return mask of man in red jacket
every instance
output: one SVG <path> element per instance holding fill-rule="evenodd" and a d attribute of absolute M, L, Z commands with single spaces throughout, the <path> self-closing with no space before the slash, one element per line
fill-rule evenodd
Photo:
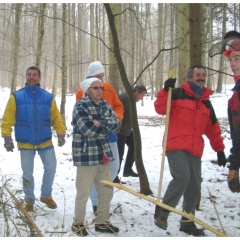
<path fill-rule="evenodd" d="M 195 204 L 200 190 L 201 178 L 201 159 L 204 148 L 204 141 L 202 136 L 206 135 L 210 141 L 213 150 L 217 152 L 218 162 L 218 166 L 225 166 L 226 162 L 223 139 L 221 136 L 221 130 L 212 105 L 209 99 L 213 91 L 205 87 L 206 79 L 206 70 L 201 64 L 196 64 L 189 67 L 187 75 L 187 81 L 183 83 L 182 88 L 174 88 L 176 80 L 171 78 L 165 81 L 164 88 L 158 92 L 157 97 L 154 103 L 155 109 L 158 114 L 165 115 L 167 106 L 168 91 L 170 87 L 173 88 L 172 93 L 170 114 L 166 153 L 168 159 L 170 171 L 173 178 L 169 184 L 166 191 L 162 202 L 165 204 L 175 208 L 181 197 L 183 196 L 183 211 L 190 214 L 195 214 Z M 204 235 L 203 229 L 198 229 L 194 222 L 182 217 L 179 230 L 195 236 Z M 167 229 L 167 219 L 170 212 L 163 208 L 156 206 L 154 217 L 156 226 L 165 230 Z"/>
<path fill-rule="evenodd" d="M 228 184 L 229 189 L 233 192 L 240 192 L 239 174 L 240 162 L 240 122 L 239 118 L 240 112 L 240 33 L 236 31 L 229 31 L 224 35 L 224 40 L 212 46 L 209 52 L 209 56 L 212 57 L 218 54 L 222 54 L 228 59 L 232 71 L 234 76 L 235 84 L 234 88 L 232 89 L 233 93 L 232 97 L 228 101 L 228 118 L 230 126 L 230 130 L 232 142 L 232 147 L 230 150 L 231 153 L 228 159 L 229 163 Z"/>

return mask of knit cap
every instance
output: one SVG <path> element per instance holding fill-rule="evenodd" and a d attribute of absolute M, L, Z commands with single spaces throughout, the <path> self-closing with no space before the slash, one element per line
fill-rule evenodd
<path fill-rule="evenodd" d="M 96 78 L 88 78 L 81 83 L 81 87 L 84 93 L 86 93 L 86 92 L 93 82 L 98 81 L 102 83 L 102 81 L 100 79 Z"/>
<path fill-rule="evenodd" d="M 91 62 L 88 68 L 88 76 L 94 76 L 101 73 L 105 73 L 105 71 L 103 65 L 100 63 L 102 62 L 96 61 L 92 62 Z"/>

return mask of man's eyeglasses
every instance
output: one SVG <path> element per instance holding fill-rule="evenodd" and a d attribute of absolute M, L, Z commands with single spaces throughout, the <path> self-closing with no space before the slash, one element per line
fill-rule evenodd
<path fill-rule="evenodd" d="M 96 87 L 98 86 L 94 87 L 90 87 L 88 88 L 93 88 L 95 90 L 99 90 L 97 89 L 104 90 L 104 87 L 100 86 L 102 87 Z"/>

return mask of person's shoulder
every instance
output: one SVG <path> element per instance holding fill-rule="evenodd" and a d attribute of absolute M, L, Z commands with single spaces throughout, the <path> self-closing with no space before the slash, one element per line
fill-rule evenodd
<path fill-rule="evenodd" d="M 52 95 L 53 95 L 53 94 L 46 90 L 42 88 L 39 88 L 47 94 Z"/>
<path fill-rule="evenodd" d="M 205 87 L 205 93 L 208 95 L 212 95 L 214 92 L 212 89 Z"/>
<path fill-rule="evenodd" d="M 109 83 L 104 81 L 103 84 L 104 87 L 110 89 L 114 89 L 112 85 Z"/>
<path fill-rule="evenodd" d="M 128 96 L 127 92 L 123 92 L 119 94 L 118 97 L 121 98 L 128 98 Z"/>

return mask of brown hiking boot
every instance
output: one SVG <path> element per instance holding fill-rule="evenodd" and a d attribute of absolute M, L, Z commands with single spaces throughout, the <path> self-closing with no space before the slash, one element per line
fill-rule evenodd
<path fill-rule="evenodd" d="M 179 230 L 189 234 L 189 235 L 198 236 L 203 236 L 205 235 L 204 230 L 205 229 L 198 229 L 196 226 L 194 222 L 181 222 L 180 224 L 180 228 Z"/>
<path fill-rule="evenodd" d="M 34 211 L 33 204 L 29 203 L 26 203 L 25 206 L 25 210 L 28 212 Z"/>
<path fill-rule="evenodd" d="M 57 204 L 55 202 L 52 198 L 52 196 L 48 196 L 50 197 L 42 197 L 41 196 L 40 201 L 46 204 L 48 208 L 54 209 L 57 208 Z"/>
<path fill-rule="evenodd" d="M 159 216 L 153 218 L 155 219 L 154 222 L 156 226 L 165 230 L 167 229 L 167 225 L 168 225 L 167 221 L 167 217 Z"/>

